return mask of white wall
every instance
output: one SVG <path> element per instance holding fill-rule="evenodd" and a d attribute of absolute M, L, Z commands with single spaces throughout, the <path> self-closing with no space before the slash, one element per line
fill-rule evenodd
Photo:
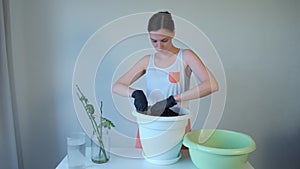
<path fill-rule="evenodd" d="M 72 131 L 82 130 L 75 113 L 72 100 L 72 78 L 74 66 L 80 50 L 88 38 L 103 25 L 122 16 L 139 12 L 149 12 L 163 10 L 170 10 L 173 14 L 187 19 L 205 32 L 217 49 L 225 69 L 227 84 L 227 99 L 223 117 L 219 127 L 243 132 L 251 135 L 257 143 L 257 150 L 250 155 L 250 160 L 255 168 L 299 168 L 296 158 L 300 149 L 299 114 L 300 106 L 299 102 L 300 94 L 297 89 L 300 85 L 300 81 L 296 74 L 300 68 L 300 59 L 298 51 L 300 42 L 299 1 L 289 0 L 260 0 L 248 1 L 244 0 L 210 1 L 161 1 L 157 0 L 149 1 L 109 1 L 63 0 L 44 1 L 34 0 L 11 0 L 13 56 L 13 61 L 19 119 L 25 169 L 46 168 L 54 168 L 66 154 L 66 136 Z"/>

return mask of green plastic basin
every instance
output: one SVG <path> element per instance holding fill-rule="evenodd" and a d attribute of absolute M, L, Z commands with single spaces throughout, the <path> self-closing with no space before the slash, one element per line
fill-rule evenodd
<path fill-rule="evenodd" d="M 245 134 L 233 131 L 216 129 L 206 142 L 202 144 L 198 144 L 198 139 L 201 132 L 206 132 L 203 130 L 194 130 L 188 133 L 184 136 L 183 143 L 185 146 L 189 148 L 189 152 L 193 163 L 200 169 L 243 169 L 248 159 L 248 154 L 256 149 L 256 145 L 252 138 Z"/>

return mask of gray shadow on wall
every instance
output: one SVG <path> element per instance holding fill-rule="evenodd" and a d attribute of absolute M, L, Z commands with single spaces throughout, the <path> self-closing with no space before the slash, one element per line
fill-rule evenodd
<path fill-rule="evenodd" d="M 265 165 L 263 168 L 270 168 L 268 169 L 275 168 L 280 168 L 299 169 L 300 167 L 299 159 L 300 147 L 300 126 L 299 126 L 297 131 L 293 130 L 288 131 L 284 131 L 278 132 L 279 129 L 273 130 L 275 131 L 271 133 L 267 136 L 263 147 L 259 147 L 262 149 L 262 153 L 263 161 Z M 272 159 L 272 161 L 268 161 L 268 160 Z"/>

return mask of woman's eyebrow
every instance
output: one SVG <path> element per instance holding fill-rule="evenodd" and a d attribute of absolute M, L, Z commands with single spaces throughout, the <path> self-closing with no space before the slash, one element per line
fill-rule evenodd
<path fill-rule="evenodd" d="M 167 37 L 165 38 L 164 38 L 158 41 L 163 41 L 170 39 Z M 157 41 L 159 40 L 155 40 L 157 39 L 149 38 L 153 41 Z"/>

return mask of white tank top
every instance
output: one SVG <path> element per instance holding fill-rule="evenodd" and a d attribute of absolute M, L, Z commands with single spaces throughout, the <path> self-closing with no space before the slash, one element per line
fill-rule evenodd
<path fill-rule="evenodd" d="M 165 99 L 170 96 L 173 95 L 179 94 L 189 89 L 190 83 L 190 73 L 187 73 L 188 69 L 185 69 L 182 57 L 182 49 L 180 49 L 178 53 L 177 57 L 174 63 L 168 67 L 166 68 L 160 68 L 155 65 L 155 53 L 151 55 L 149 61 L 148 66 L 146 70 L 146 80 L 147 90 L 146 88 L 147 97 L 149 104 L 152 105 L 158 101 Z M 187 108 L 188 108 L 188 103 L 182 103 L 182 106 L 179 102 L 176 106 L 181 106 Z"/>

